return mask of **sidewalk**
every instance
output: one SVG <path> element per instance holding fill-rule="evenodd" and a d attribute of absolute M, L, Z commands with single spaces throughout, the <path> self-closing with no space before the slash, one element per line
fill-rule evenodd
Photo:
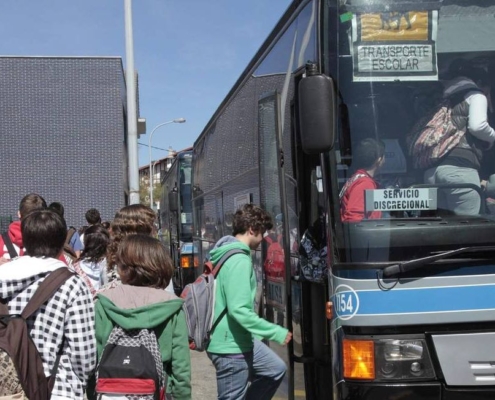
<path fill-rule="evenodd" d="M 215 369 L 207 356 L 206 352 L 191 351 L 192 381 L 192 400 L 215 400 L 217 397 L 217 390 Z"/>

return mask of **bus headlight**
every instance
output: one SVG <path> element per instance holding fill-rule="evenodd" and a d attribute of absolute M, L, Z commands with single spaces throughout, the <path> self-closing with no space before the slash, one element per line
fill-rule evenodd
<path fill-rule="evenodd" d="M 406 380 L 423 380 L 435 378 L 435 373 L 424 338 L 406 339 L 381 339 L 376 337 L 363 339 L 345 338 L 343 342 L 343 372 L 344 378 L 381 381 Z"/>
<path fill-rule="evenodd" d="M 406 380 L 429 379 L 436 378 L 425 340 L 423 339 L 377 339 L 375 343 L 376 380 L 387 380 L 391 379 Z"/>
<path fill-rule="evenodd" d="M 423 347 L 421 341 L 397 340 L 383 340 L 383 352 L 385 360 L 393 362 L 395 361 L 412 360 L 420 360 L 423 355 Z"/>

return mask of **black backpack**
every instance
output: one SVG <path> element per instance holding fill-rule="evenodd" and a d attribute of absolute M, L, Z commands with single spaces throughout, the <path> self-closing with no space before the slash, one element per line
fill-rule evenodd
<path fill-rule="evenodd" d="M 62 284 L 74 274 L 64 267 L 51 272 L 42 282 L 20 315 L 8 313 L 8 303 L 2 300 L 0 304 L 0 396 L 10 397 L 16 395 L 33 400 L 49 400 L 55 381 L 57 371 L 64 345 L 62 344 L 49 378 L 47 378 L 44 373 L 42 358 L 29 334 L 26 319 L 30 317 L 58 291 Z"/>
<path fill-rule="evenodd" d="M 156 332 L 151 329 L 141 329 L 125 330 L 117 324 L 111 332 L 104 349 L 96 371 L 96 393 L 99 400 L 111 399 L 115 394 L 130 399 L 159 400 L 164 398 L 166 383 L 163 369 L 163 365 Z"/>

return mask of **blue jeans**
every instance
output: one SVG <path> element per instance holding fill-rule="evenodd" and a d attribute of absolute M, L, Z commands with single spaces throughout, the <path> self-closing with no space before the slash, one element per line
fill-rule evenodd
<path fill-rule="evenodd" d="M 287 368 L 285 364 L 272 350 L 259 340 L 254 340 L 253 352 L 244 353 L 244 358 L 229 358 L 222 354 L 208 353 L 208 355 L 216 369 L 218 397 L 218 400 L 267 400 L 272 399 L 284 376 Z"/>

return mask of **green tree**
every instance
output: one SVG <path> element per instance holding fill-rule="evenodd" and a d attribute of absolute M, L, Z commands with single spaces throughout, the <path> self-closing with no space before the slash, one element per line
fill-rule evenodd
<path fill-rule="evenodd" d="M 141 179 L 140 182 L 139 194 L 140 196 L 140 202 L 141 204 L 149 206 L 150 202 L 149 193 L 149 183 L 147 179 Z M 160 201 L 161 195 L 161 184 L 159 184 L 155 183 L 153 190 L 153 199 L 155 204 Z"/>

